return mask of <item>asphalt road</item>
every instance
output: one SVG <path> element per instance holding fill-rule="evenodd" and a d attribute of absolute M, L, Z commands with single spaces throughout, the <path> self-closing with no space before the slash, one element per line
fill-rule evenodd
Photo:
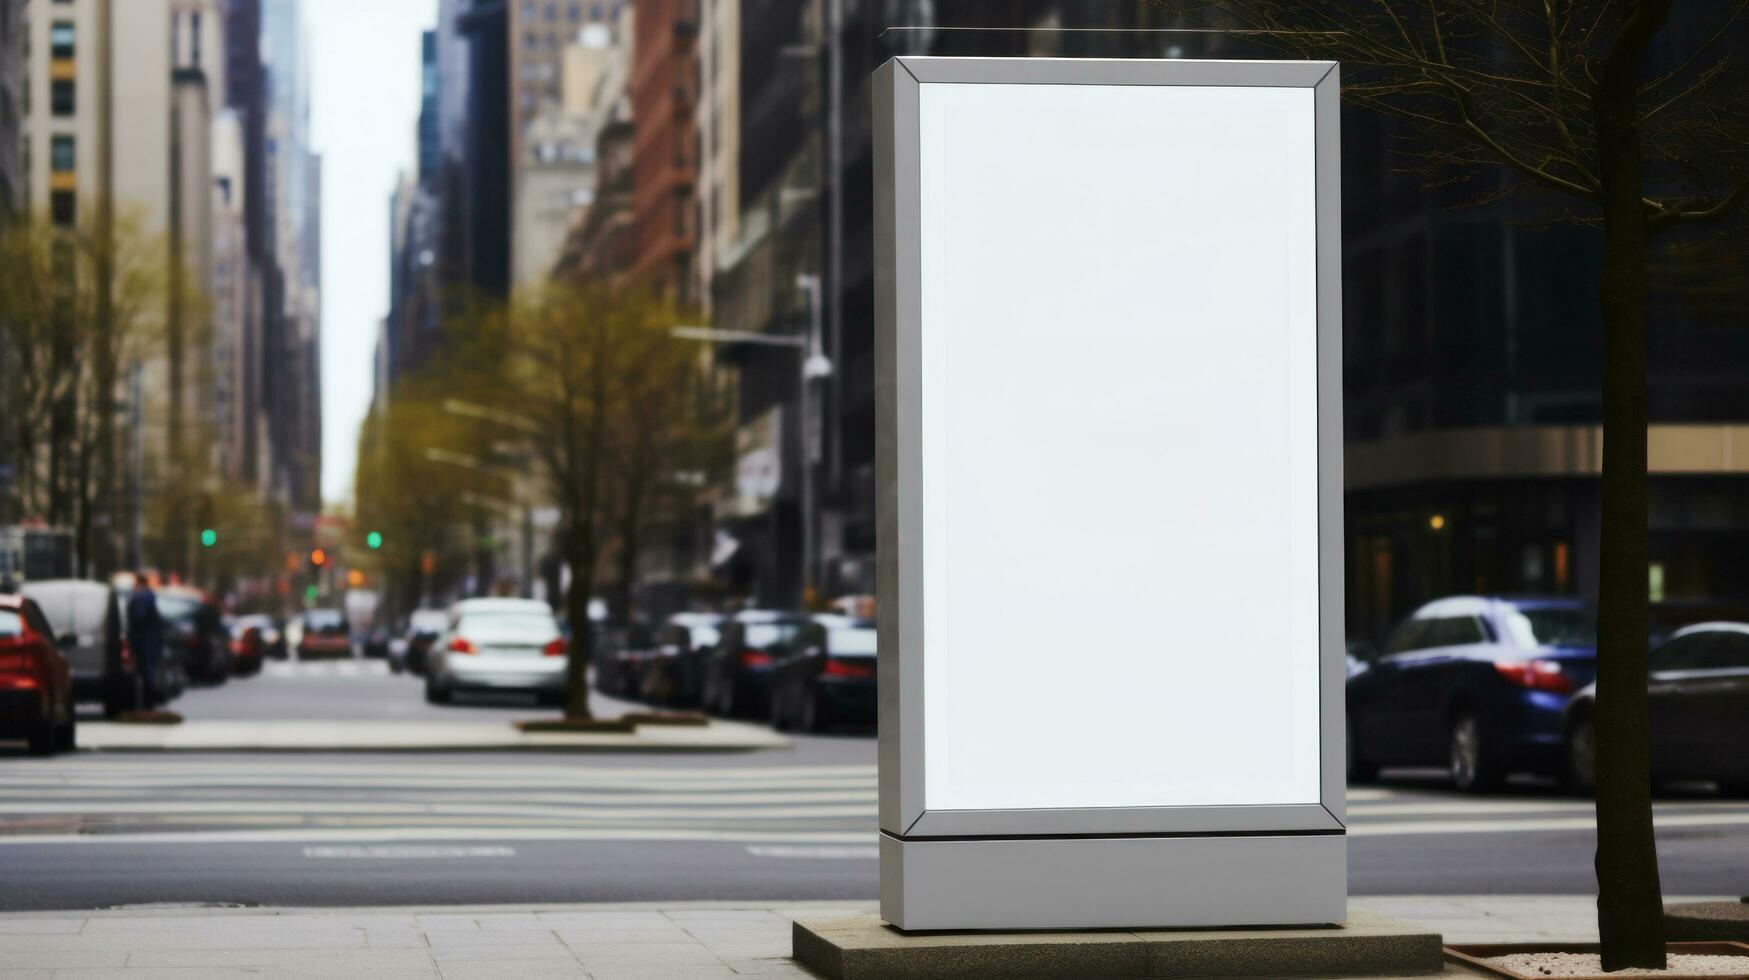
<path fill-rule="evenodd" d="M 196 755 L 92 753 L 38 760 L 0 742 L 0 909 L 83 909 L 159 903 L 321 906 L 717 899 L 872 899 L 876 896 L 874 740 L 868 732 L 796 738 L 793 750 L 727 754 L 359 754 Z M 1487 798 L 1459 797 L 1430 774 L 1402 774 L 1379 786 L 1354 788 L 1350 795 L 1350 885 L 1352 894 L 1585 894 L 1591 891 L 1592 830 L 1588 803 L 1530 783 Z M 343 726 L 348 719 L 527 717 L 542 710 L 513 700 L 442 708 L 424 704 L 418 680 L 385 675 L 378 664 L 291 665 L 217 688 L 192 691 L 175 707 L 191 719 L 322 718 Z M 1701 790 L 1659 802 L 1660 855 L 1668 895 L 1749 892 L 1749 803 L 1719 800 Z M 598 710 L 610 715 L 625 706 L 603 699 Z"/>

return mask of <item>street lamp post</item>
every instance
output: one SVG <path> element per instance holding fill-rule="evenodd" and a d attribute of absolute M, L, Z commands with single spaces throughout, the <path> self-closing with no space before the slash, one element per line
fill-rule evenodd
<path fill-rule="evenodd" d="M 809 313 L 807 334 L 801 336 L 768 334 L 763 332 L 688 326 L 673 327 L 670 333 L 676 338 L 712 343 L 738 343 L 791 349 L 798 355 L 798 410 L 801 417 L 800 442 L 800 501 L 802 540 L 802 582 L 805 599 L 816 583 L 816 512 L 814 470 L 818 457 L 818 425 L 814 417 L 815 400 L 810 391 L 812 382 L 830 377 L 834 366 L 821 350 L 822 283 L 817 275 L 802 274 L 797 277 L 797 285 L 807 296 Z"/>

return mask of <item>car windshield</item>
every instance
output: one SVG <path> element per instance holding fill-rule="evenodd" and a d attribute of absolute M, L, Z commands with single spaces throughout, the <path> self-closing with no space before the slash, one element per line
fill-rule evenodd
<path fill-rule="evenodd" d="M 160 615 L 163 619 L 179 622 L 191 620 L 195 618 L 200 608 L 199 602 L 189 598 L 160 595 L 157 600 L 157 604 Z"/>
<path fill-rule="evenodd" d="M 305 630 L 329 635 L 342 634 L 346 633 L 346 625 L 343 618 L 338 611 L 330 610 L 312 610 L 304 613 Z"/>
<path fill-rule="evenodd" d="M 716 627 L 706 626 L 699 626 L 690 628 L 689 635 L 691 645 L 696 648 L 712 646 L 718 643 L 720 639 L 720 632 Z"/>
<path fill-rule="evenodd" d="M 1511 609 L 1505 616 L 1506 625 L 1519 646 L 1592 647 L 1596 645 L 1596 615 L 1593 610 L 1568 608 Z"/>
<path fill-rule="evenodd" d="M 759 648 L 768 648 L 791 643 L 803 627 L 802 623 L 759 623 L 745 625 L 745 641 L 748 646 Z"/>
<path fill-rule="evenodd" d="M 17 613 L 10 610 L 0 610 L 0 638 L 7 638 L 19 636 L 23 630 L 23 624 L 22 619 Z"/>
<path fill-rule="evenodd" d="M 843 628 L 830 630 L 828 634 L 827 650 L 832 654 L 872 655 L 876 653 L 877 630 L 862 628 Z"/>
<path fill-rule="evenodd" d="M 441 632 L 447 624 L 447 616 L 442 611 L 417 611 L 411 616 L 410 627 L 413 632 L 425 634 L 435 634 Z"/>

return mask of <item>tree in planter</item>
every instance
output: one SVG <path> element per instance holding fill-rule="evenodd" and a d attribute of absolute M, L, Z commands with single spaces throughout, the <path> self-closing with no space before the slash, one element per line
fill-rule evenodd
<path fill-rule="evenodd" d="M 638 330 L 626 350 L 620 379 L 624 387 L 623 411 L 617 413 L 608 431 L 610 466 L 608 479 L 614 534 L 612 614 L 620 625 L 629 621 L 641 554 L 646 535 L 683 516 L 700 489 L 726 468 L 733 447 L 728 410 L 701 362 L 698 345 L 675 341 L 665 329 Z M 654 321 L 659 326 L 693 319 L 668 309 Z"/>
<path fill-rule="evenodd" d="M 669 397 L 659 382 L 666 377 L 686 391 L 686 380 L 670 369 L 678 362 L 666 348 L 685 348 L 668 338 L 676 317 L 672 305 L 648 294 L 619 292 L 591 282 L 562 281 L 518 294 L 505 309 L 477 318 L 471 342 L 504 351 L 499 380 L 476 384 L 477 400 L 491 407 L 507 428 L 519 433 L 545 476 L 560 512 L 560 551 L 572 574 L 564 605 L 572 628 L 564 709 L 566 719 L 589 719 L 587 669 L 595 651 L 589 609 L 617 523 L 624 523 L 624 507 L 616 511 L 617 480 L 647 464 L 630 462 L 633 453 L 664 445 L 654 465 L 659 473 L 673 437 L 666 428 L 639 420 L 668 416 L 650 406 Z"/>
<path fill-rule="evenodd" d="M 7 363 L 9 382 L 0 387 L 0 448 L 15 470 L 8 501 L 0 501 L 0 510 L 72 526 L 80 565 L 103 575 L 117 567 L 116 536 L 122 525 L 116 465 L 118 383 L 126 367 L 158 353 L 169 286 L 161 237 L 148 234 L 139 213 L 98 202 L 95 218 L 71 227 L 57 225 L 40 215 L 22 215 L 0 229 L 0 358 Z"/>
<path fill-rule="evenodd" d="M 1682 229 L 1741 222 L 1749 184 L 1749 85 L 1730 59 L 1732 39 L 1741 40 L 1742 0 L 1706 11 L 1714 19 L 1686 51 L 1659 51 L 1665 69 L 1650 71 L 1650 54 L 1672 11 L 1672 0 L 1577 3 L 1567 0 L 1390 0 L 1337 6 L 1282 0 L 1148 1 L 1175 13 L 1239 31 L 1295 57 L 1337 60 L 1343 64 L 1346 99 L 1407 123 L 1414 160 L 1430 171 L 1503 170 L 1531 189 L 1575 205 L 1562 217 L 1601 227 L 1604 249 L 1599 295 L 1604 332 L 1602 517 L 1597 732 L 1598 914 L 1605 970 L 1665 966 L 1660 892 L 1650 798 L 1646 647 L 1648 617 L 1646 291 L 1654 243 Z"/>

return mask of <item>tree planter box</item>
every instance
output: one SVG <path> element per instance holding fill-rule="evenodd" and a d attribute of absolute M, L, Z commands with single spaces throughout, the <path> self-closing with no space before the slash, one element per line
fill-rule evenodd
<path fill-rule="evenodd" d="M 1491 976 L 1510 978 L 1514 980 L 1547 980 L 1548 975 L 1534 972 L 1518 972 L 1494 963 L 1490 959 L 1520 953 L 1597 953 L 1601 949 L 1598 943 L 1509 943 L 1505 944 L 1468 944 L 1445 947 L 1446 961 L 1481 971 Z M 1656 975 L 1662 980 L 1749 980 L 1749 945 L 1727 942 L 1673 942 L 1666 945 L 1666 952 L 1672 956 L 1680 954 L 1739 957 L 1743 960 L 1742 972 L 1728 974 L 1693 974 L 1672 970 Z M 1564 980 L 1619 980 L 1620 975 L 1599 973 L 1580 977 L 1565 977 Z"/>
<path fill-rule="evenodd" d="M 683 727 L 708 727 L 709 719 L 706 715 L 695 713 L 652 712 L 631 712 L 620 716 L 623 720 L 639 725 Z"/>
<path fill-rule="evenodd" d="M 525 734 L 633 734 L 637 727 L 635 722 L 624 719 L 568 719 L 557 718 L 519 721 L 513 723 L 514 727 Z"/>

